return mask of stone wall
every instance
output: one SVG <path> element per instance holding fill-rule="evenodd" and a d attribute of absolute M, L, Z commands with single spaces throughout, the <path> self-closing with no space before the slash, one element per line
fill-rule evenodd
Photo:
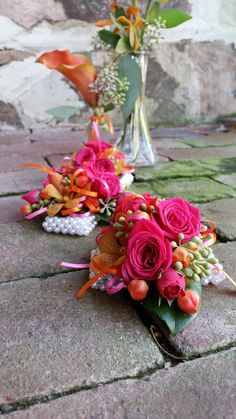
<path fill-rule="evenodd" d="M 90 50 L 90 40 L 96 30 L 93 23 L 96 19 L 106 16 L 108 0 L 98 0 L 94 1 L 82 0 L 0 0 L 0 125 L 2 129 L 12 127 L 25 127 L 32 128 L 39 125 L 54 124 L 54 120 L 45 110 L 62 105 L 77 106 L 81 112 L 76 120 L 83 124 L 88 111 L 74 89 L 59 74 L 51 72 L 35 62 L 35 58 L 44 51 L 53 49 Z M 189 122 L 212 121 L 220 114 L 236 112 L 236 25 L 236 7 L 235 0 L 178 0 L 172 0 L 170 4 L 184 9 L 192 14 L 193 19 L 180 27 L 167 31 L 165 39 L 151 54 L 147 90 L 149 117 L 152 125 L 164 124 L 173 125 Z M 119 123 L 119 114 L 114 114 L 114 120 Z"/>

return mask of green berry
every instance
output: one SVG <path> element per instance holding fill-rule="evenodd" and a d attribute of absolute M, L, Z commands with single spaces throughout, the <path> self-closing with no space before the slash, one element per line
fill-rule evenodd
<path fill-rule="evenodd" d="M 120 217 L 119 219 L 119 223 L 124 223 L 126 221 L 124 217 Z"/>
<path fill-rule="evenodd" d="M 180 270 L 184 267 L 183 266 L 181 262 L 177 262 L 176 261 L 175 266 L 177 270 Z"/>

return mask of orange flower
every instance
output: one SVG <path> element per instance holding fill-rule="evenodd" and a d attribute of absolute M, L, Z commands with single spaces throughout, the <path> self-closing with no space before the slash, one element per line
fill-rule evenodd
<path fill-rule="evenodd" d="M 105 20 L 100 20 L 95 23 L 97 27 L 102 27 L 111 26 L 113 23 L 111 19 L 103 19 Z"/>
<path fill-rule="evenodd" d="M 116 20 L 120 23 L 124 25 L 124 29 L 128 31 L 130 43 L 133 50 L 136 51 L 138 50 L 140 46 L 140 42 L 138 32 L 143 29 L 144 24 L 144 20 L 138 16 L 132 15 L 134 17 L 133 21 L 129 19 L 124 16 L 121 16 Z"/>
<path fill-rule="evenodd" d="M 80 92 L 86 102 L 92 107 L 96 107 L 98 103 L 98 98 L 96 93 L 91 91 L 90 84 L 96 80 L 97 76 L 96 68 L 91 62 L 85 55 L 77 54 L 73 54 L 68 50 L 61 51 L 56 50 L 55 51 L 47 52 L 40 56 L 36 61 L 36 62 L 44 64 L 47 68 L 55 70 L 61 73 L 73 83 L 77 88 Z"/>
<path fill-rule="evenodd" d="M 124 262 L 125 258 L 125 248 L 118 243 L 116 236 L 116 231 L 111 227 L 106 227 L 97 238 L 97 245 L 100 251 L 98 255 L 93 256 L 90 265 L 91 269 L 97 272 L 97 274 L 87 282 L 82 287 L 76 294 L 77 297 L 81 297 L 87 290 L 90 287 L 100 278 L 105 274 L 119 275 L 121 271 L 121 267 Z"/>

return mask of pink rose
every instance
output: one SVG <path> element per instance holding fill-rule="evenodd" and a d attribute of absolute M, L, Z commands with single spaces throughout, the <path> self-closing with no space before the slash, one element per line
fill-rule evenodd
<path fill-rule="evenodd" d="M 106 173 L 108 174 L 104 174 L 101 178 L 97 178 L 92 181 L 92 190 L 96 192 L 98 192 L 98 199 L 100 198 L 104 200 L 105 201 L 109 199 L 113 199 L 117 197 L 119 194 L 121 189 L 119 177 L 116 175 L 112 173 Z"/>
<path fill-rule="evenodd" d="M 99 158 L 101 159 L 97 159 L 94 164 L 94 168 L 98 175 L 102 175 L 108 172 L 110 173 L 114 173 L 115 172 L 115 168 L 113 163 L 110 159 L 104 158 Z"/>
<path fill-rule="evenodd" d="M 96 159 L 96 157 L 94 151 L 90 148 L 88 147 L 84 147 L 76 153 L 75 157 L 75 161 L 76 165 L 81 166 L 83 166 L 87 164 L 88 163 L 94 162 Z"/>
<path fill-rule="evenodd" d="M 183 242 L 186 242 L 190 240 L 195 236 L 198 236 L 200 233 L 201 220 L 199 211 L 197 208 L 181 198 L 172 198 L 163 201 L 159 203 L 158 207 L 157 222 L 169 240 L 173 240 L 178 241 L 178 235 L 183 232 L 184 238 Z"/>
<path fill-rule="evenodd" d="M 162 277 L 156 281 L 157 289 L 160 296 L 169 301 L 172 301 L 180 296 L 184 295 L 185 294 L 185 290 L 186 284 L 185 276 L 181 275 L 172 268 L 171 267 L 164 273 L 163 273 Z"/>
<path fill-rule="evenodd" d="M 131 212 L 142 211 L 141 206 L 144 202 L 144 204 L 148 204 L 145 198 L 141 196 L 138 196 L 135 194 L 127 192 L 119 196 L 117 203 L 116 210 L 114 214 L 111 219 L 111 221 L 115 221 L 116 217 L 117 214 L 122 213 L 126 214 L 128 210 L 133 211 Z"/>
<path fill-rule="evenodd" d="M 97 155 L 98 155 L 105 151 L 106 149 L 111 148 L 112 148 L 112 145 L 102 141 L 96 140 L 92 141 L 88 141 L 85 145 L 87 147 L 91 149 L 92 149 L 96 156 Z"/>
<path fill-rule="evenodd" d="M 145 220 L 140 220 L 135 225 L 129 237 L 125 262 L 122 266 L 122 275 L 127 285 L 132 279 L 137 279 L 149 281 L 157 279 L 158 273 L 166 271 L 170 266 L 172 262 L 172 248 L 170 243 L 164 236 L 162 231 L 156 223 L 155 221 Z"/>
<path fill-rule="evenodd" d="M 31 204 L 38 203 L 39 201 L 39 190 L 33 190 L 26 193 L 27 194 L 22 195 L 22 199 L 23 199 L 29 203 Z"/>

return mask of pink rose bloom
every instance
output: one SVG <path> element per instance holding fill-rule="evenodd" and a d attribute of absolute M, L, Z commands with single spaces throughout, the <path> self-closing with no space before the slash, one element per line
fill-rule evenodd
<path fill-rule="evenodd" d="M 108 172 L 110 173 L 114 173 L 115 172 L 115 168 L 113 163 L 110 159 L 106 158 L 99 158 L 101 159 L 97 159 L 94 164 L 94 168 L 98 175 L 102 175 Z"/>
<path fill-rule="evenodd" d="M 186 242 L 190 240 L 195 236 L 198 236 L 200 233 L 201 219 L 199 210 L 197 208 L 181 198 L 172 198 L 163 201 L 159 203 L 158 208 L 158 213 L 156 218 L 159 225 L 168 239 L 178 241 L 178 236 L 181 232 L 184 234 L 184 238 L 183 242 Z"/>
<path fill-rule="evenodd" d="M 185 290 L 186 284 L 185 276 L 181 275 L 172 268 L 171 267 L 164 273 L 163 273 L 162 277 L 156 281 L 157 289 L 160 296 L 169 301 L 172 301 L 180 296 L 184 295 L 185 294 Z"/>
<path fill-rule="evenodd" d="M 133 212 L 140 210 L 141 212 L 141 206 L 143 203 L 147 203 L 146 199 L 139 196 L 138 197 L 133 194 L 133 193 L 128 192 L 119 196 L 117 203 L 116 210 L 114 214 L 111 219 L 112 222 L 116 219 L 116 215 L 119 213 L 125 213 L 125 215 L 129 209 Z"/>
<path fill-rule="evenodd" d="M 121 189 L 120 180 L 118 176 L 112 173 L 107 173 L 103 175 L 102 178 L 108 185 L 110 192 L 110 198 L 113 199 L 118 197 L 121 191 Z"/>
<path fill-rule="evenodd" d="M 155 221 L 145 220 L 140 220 L 135 225 L 128 239 L 128 245 L 125 262 L 122 266 L 122 275 L 127 285 L 133 279 L 140 279 L 147 281 L 156 280 L 159 273 L 164 272 L 169 268 L 172 262 L 172 248 L 170 243 L 164 236 L 162 231 L 156 223 Z"/>
<path fill-rule="evenodd" d="M 112 145 L 102 141 L 96 140 L 94 141 L 89 141 L 84 145 L 87 147 L 91 149 L 92 149 L 96 156 L 97 155 L 98 155 L 105 151 L 106 149 L 111 148 L 112 148 Z"/>
<path fill-rule="evenodd" d="M 96 157 L 94 151 L 90 148 L 88 147 L 84 147 L 76 153 L 75 157 L 75 161 L 76 165 L 81 166 L 83 166 L 87 164 L 88 163 L 94 162 L 96 159 Z"/>
<path fill-rule="evenodd" d="M 39 190 L 33 190 L 26 193 L 27 194 L 22 195 L 22 199 L 23 199 L 29 203 L 31 204 L 38 203 L 39 201 Z"/>
<path fill-rule="evenodd" d="M 92 190 L 96 192 L 98 192 L 98 198 L 100 198 L 106 201 L 109 199 L 113 199 L 117 197 L 119 194 L 121 189 L 119 177 L 116 175 L 112 173 L 106 173 L 108 174 L 104 174 L 101 178 L 97 178 L 92 181 Z"/>

